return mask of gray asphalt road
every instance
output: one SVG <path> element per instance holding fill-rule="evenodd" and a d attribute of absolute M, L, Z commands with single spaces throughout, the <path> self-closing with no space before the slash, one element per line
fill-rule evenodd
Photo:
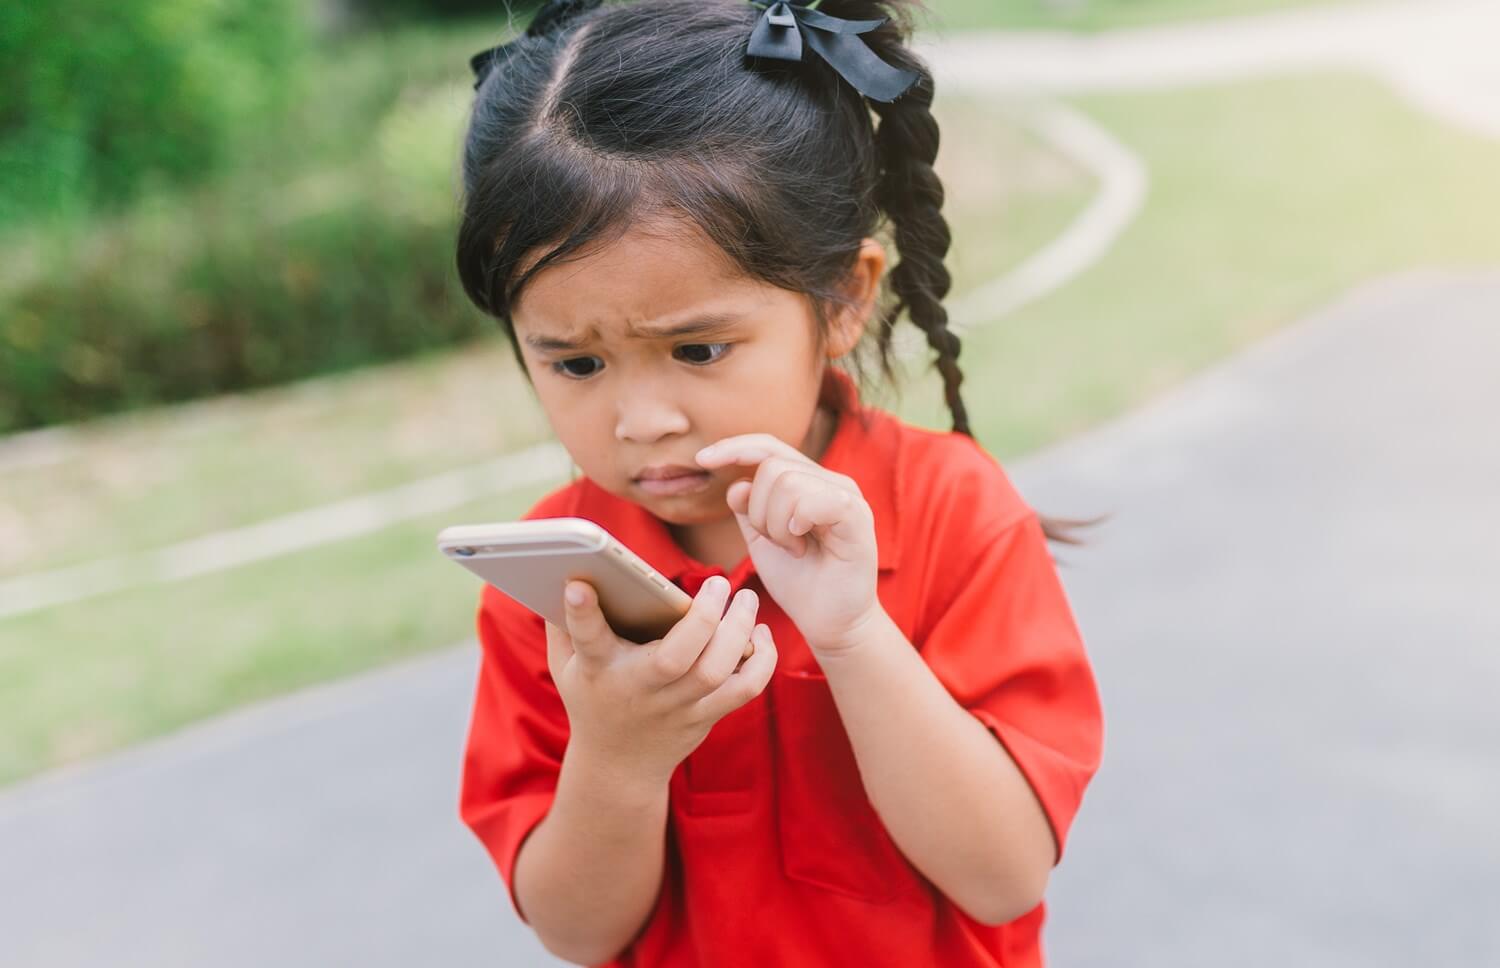
<path fill-rule="evenodd" d="M 90 966 L 330 968 L 334 966 L 559 966 L 512 915 L 497 873 L 457 815 L 457 777 L 479 652 L 472 645 L 261 705 L 94 765 L 47 777 L 0 798 L 0 966 Z"/>
<path fill-rule="evenodd" d="M 1319 966 L 1500 966 L 1500 440 L 1500 276 L 1420 276 L 1368 289 L 1152 406 L 1027 465 L 1024 491 L 1036 502 L 1069 513 L 1111 509 L 1117 517 L 1064 572 L 1101 680 L 1107 715 L 1106 759 L 1053 884 L 1056 907 L 1048 935 L 1057 966 Z"/>
<path fill-rule="evenodd" d="M 1055 514 L 1114 512 L 1085 551 L 1065 551 L 1064 577 L 1097 666 L 1108 715 L 1106 765 L 1092 788 L 1053 886 L 1049 949 L 1059 968 L 1090 966 L 1500 965 L 1500 808 L 1500 339 L 1500 275 L 1419 275 L 1367 289 L 1129 417 L 1012 467 L 1031 503 Z M 0 795 L 0 965 L 554 965 L 511 915 L 498 876 L 456 815 L 457 768 L 478 653 L 471 646 L 245 711 L 96 764 L 46 777 Z"/>

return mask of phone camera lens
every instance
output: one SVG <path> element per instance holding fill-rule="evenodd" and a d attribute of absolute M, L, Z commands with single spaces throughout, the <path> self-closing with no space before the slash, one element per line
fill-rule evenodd
<path fill-rule="evenodd" d="M 455 547 L 453 550 L 454 554 L 465 557 L 472 557 L 475 553 L 475 549 L 467 546 L 463 546 L 461 547 Z"/>

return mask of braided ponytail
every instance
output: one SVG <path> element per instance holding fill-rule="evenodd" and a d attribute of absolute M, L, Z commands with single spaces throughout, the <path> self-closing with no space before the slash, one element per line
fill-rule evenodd
<path fill-rule="evenodd" d="M 868 102 L 881 121 L 874 136 L 881 168 L 875 201 L 890 220 L 899 261 L 890 272 L 890 285 L 897 299 L 881 313 L 877 333 L 879 354 L 887 376 L 891 376 L 890 354 L 893 331 L 903 310 L 925 335 L 943 381 L 945 401 L 953 420 L 953 432 L 974 437 L 960 389 L 964 378 L 958 362 L 962 341 L 949 327 L 948 313 L 942 302 L 950 290 L 952 280 L 944 261 L 951 243 L 951 231 L 941 211 L 946 193 L 934 167 L 939 145 L 939 127 L 931 112 L 934 95 L 933 79 L 927 67 L 901 44 L 892 44 L 879 51 L 883 59 L 899 67 L 917 71 L 920 78 L 904 95 L 892 102 Z M 1074 531 L 1102 520 L 1071 520 L 1038 515 L 1046 538 L 1068 544 L 1081 544 Z"/>
<path fill-rule="evenodd" d="M 942 302 L 951 288 L 951 278 L 944 261 L 951 242 L 951 231 L 941 212 L 945 190 L 933 167 L 939 144 L 939 128 L 930 110 L 934 96 L 931 75 L 922 68 L 919 79 L 907 93 L 893 102 L 870 102 L 881 121 L 875 139 L 882 170 L 876 194 L 877 205 L 889 216 L 900 261 L 893 268 L 889 279 L 897 300 L 882 313 L 877 334 L 882 360 L 888 360 L 893 330 L 903 310 L 908 312 L 913 323 L 924 332 L 929 346 L 937 353 L 936 364 L 943 379 L 945 397 L 955 432 L 973 436 L 960 391 L 963 375 L 957 362 L 962 340 L 948 328 L 948 314 Z"/>

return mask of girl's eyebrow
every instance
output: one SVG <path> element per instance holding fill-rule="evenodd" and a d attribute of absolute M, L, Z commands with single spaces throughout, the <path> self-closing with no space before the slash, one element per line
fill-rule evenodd
<path fill-rule="evenodd" d="M 720 312 L 706 315 L 680 323 L 659 327 L 629 326 L 627 332 L 631 337 L 643 339 L 677 339 L 715 333 L 728 324 L 740 320 L 744 314 L 732 312 Z M 591 330 L 585 338 L 573 340 L 539 335 L 527 335 L 524 341 L 529 345 L 543 352 L 561 352 L 581 349 L 587 346 L 592 339 L 597 338 L 597 331 Z"/>
<path fill-rule="evenodd" d="M 727 311 L 709 314 L 677 324 L 654 328 L 632 326 L 627 330 L 632 337 L 647 339 L 667 339 L 697 336 L 717 331 L 729 323 L 739 320 L 743 314 Z"/>

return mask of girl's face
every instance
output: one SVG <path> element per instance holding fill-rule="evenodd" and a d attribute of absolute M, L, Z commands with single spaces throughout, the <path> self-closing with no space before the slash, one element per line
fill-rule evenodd
<path fill-rule="evenodd" d="M 637 228 L 567 264 L 551 266 L 534 276 L 511 314 L 522 357 L 550 424 L 580 470 L 604 490 L 635 502 L 670 524 L 691 526 L 728 518 L 725 490 L 748 471 L 732 467 L 709 473 L 695 465 L 696 451 L 727 436 L 766 432 L 803 450 L 827 444 L 813 442 L 818 399 L 825 362 L 852 350 L 874 305 L 885 256 L 878 242 L 866 240 L 850 284 L 860 310 L 840 314 L 820 347 L 816 321 L 807 297 L 748 278 L 732 269 L 721 251 L 697 230 L 682 223 L 657 221 Z"/>

